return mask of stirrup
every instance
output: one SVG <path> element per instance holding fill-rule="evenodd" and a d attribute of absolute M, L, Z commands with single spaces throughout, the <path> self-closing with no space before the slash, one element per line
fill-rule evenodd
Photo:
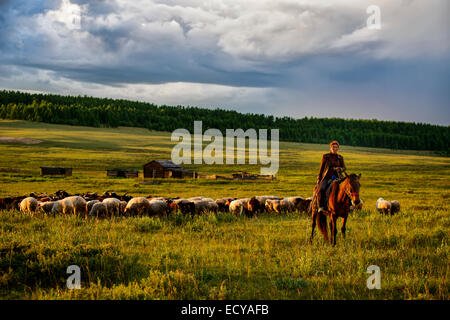
<path fill-rule="evenodd" d="M 326 210 L 322 207 L 319 207 L 318 211 L 319 213 L 324 211 Z"/>

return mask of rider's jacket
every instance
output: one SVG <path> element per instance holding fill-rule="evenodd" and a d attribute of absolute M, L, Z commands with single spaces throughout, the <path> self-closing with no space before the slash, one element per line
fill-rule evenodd
<path fill-rule="evenodd" d="M 328 170 L 324 179 L 325 180 L 329 179 L 333 176 L 338 177 L 339 176 L 337 171 L 333 168 L 338 167 L 342 167 L 344 171 L 346 168 L 344 162 L 344 160 L 342 156 L 338 154 L 334 154 L 330 152 L 330 153 L 325 154 L 323 155 L 320 169 L 318 177 L 318 181 L 322 180 L 323 175 L 327 169 L 328 166 Z"/>

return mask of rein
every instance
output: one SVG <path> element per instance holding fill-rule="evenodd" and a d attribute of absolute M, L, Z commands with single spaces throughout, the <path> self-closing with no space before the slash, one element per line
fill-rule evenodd
<path fill-rule="evenodd" d="M 350 189 L 349 184 L 346 186 L 344 191 L 347 196 L 351 199 L 352 199 L 352 195 L 354 197 L 356 197 L 358 196 L 359 198 L 359 193 L 355 192 L 351 192 Z"/>

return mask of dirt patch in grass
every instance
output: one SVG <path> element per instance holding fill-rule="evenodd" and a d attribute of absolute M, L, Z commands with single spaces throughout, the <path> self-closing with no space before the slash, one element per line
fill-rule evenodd
<path fill-rule="evenodd" d="M 0 143 L 11 144 L 38 144 L 42 142 L 44 141 L 36 139 L 28 138 L 18 137 L 0 136 Z"/>

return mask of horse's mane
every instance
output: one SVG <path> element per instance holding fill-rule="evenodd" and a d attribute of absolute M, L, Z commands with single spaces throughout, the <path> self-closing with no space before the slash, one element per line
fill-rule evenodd
<path fill-rule="evenodd" d="M 341 184 L 345 183 L 349 183 L 349 181 L 354 179 L 358 179 L 358 176 L 355 174 L 350 174 L 345 178 L 341 180 L 336 180 L 332 183 L 330 195 L 329 196 L 331 200 L 332 198 L 334 202 L 337 202 L 337 198 Z"/>

